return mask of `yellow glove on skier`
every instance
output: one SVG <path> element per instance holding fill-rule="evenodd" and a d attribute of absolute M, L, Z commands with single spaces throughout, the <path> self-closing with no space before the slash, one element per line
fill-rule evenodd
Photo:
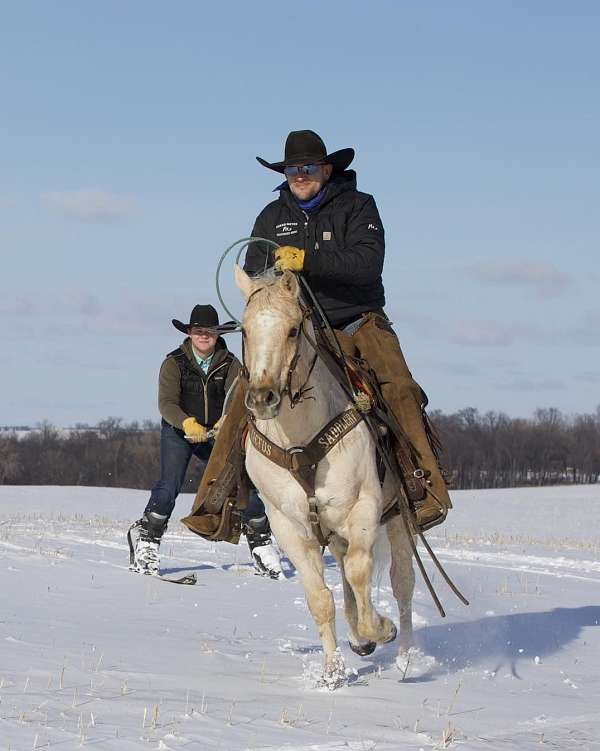
<path fill-rule="evenodd" d="M 183 429 L 185 433 L 185 438 L 191 443 L 199 443 L 207 441 L 208 437 L 207 430 L 204 426 L 199 423 L 195 417 L 189 417 L 182 421 Z"/>
<path fill-rule="evenodd" d="M 275 265 L 275 269 L 281 271 L 288 270 L 297 272 L 302 271 L 304 264 L 305 250 L 292 246 L 282 246 L 275 251 L 275 256 L 276 260 Z"/>

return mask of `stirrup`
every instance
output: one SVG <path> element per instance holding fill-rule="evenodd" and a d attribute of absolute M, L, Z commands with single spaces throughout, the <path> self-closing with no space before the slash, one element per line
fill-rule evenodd
<path fill-rule="evenodd" d="M 414 514 L 416 526 L 420 532 L 424 532 L 444 522 L 448 514 L 449 509 L 436 498 L 429 489 L 422 502 L 415 504 Z"/>

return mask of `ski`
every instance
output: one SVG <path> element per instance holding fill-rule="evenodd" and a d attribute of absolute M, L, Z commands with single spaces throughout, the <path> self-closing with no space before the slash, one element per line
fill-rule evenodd
<path fill-rule="evenodd" d="M 142 574 L 140 575 L 150 576 L 161 581 L 177 584 L 188 585 L 193 585 L 197 584 L 197 577 L 195 573 L 188 574 L 178 578 L 174 578 L 159 574 L 161 573 L 153 574 L 138 570 L 130 567 L 129 570 L 133 573 Z"/>
<path fill-rule="evenodd" d="M 197 577 L 195 573 L 185 575 L 179 578 L 173 578 L 165 576 L 158 574 L 154 576 L 162 581 L 171 583 L 175 584 L 190 585 L 195 585 L 197 582 Z"/>
<path fill-rule="evenodd" d="M 127 538 L 129 549 L 130 558 L 129 565 L 129 570 L 134 573 L 152 576 L 162 581 L 175 584 L 190 585 L 195 585 L 197 581 L 196 573 L 188 574 L 178 578 L 174 578 L 162 575 L 158 571 L 146 570 L 136 567 L 134 548 L 132 537 L 132 530 L 141 528 L 141 519 L 131 525 L 127 533 Z"/>

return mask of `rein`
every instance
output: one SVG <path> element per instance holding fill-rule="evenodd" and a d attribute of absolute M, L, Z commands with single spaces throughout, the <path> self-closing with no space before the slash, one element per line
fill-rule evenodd
<path fill-rule="evenodd" d="M 302 333 L 310 343 L 310 340 L 305 329 L 306 320 L 312 316 L 312 312 L 309 307 L 303 310 L 303 315 L 296 338 L 296 349 L 287 373 L 285 392 L 288 394 L 291 410 L 304 399 L 307 392 L 313 388 L 307 386 L 317 361 L 318 357 L 318 352 L 314 348 L 314 355 L 306 377 L 303 383 L 295 393 L 293 392 L 291 380 L 300 358 L 300 344 Z M 311 396 L 306 398 L 315 398 Z"/>
<path fill-rule="evenodd" d="M 382 442 L 378 425 L 372 414 L 361 410 L 361 418 L 367 426 L 387 471 L 392 477 L 396 491 L 396 501 L 393 507 L 384 512 L 382 523 L 390 517 L 394 510 L 400 515 L 408 537 L 412 552 L 424 581 L 441 617 L 445 617 L 446 614 L 423 564 L 415 543 L 414 534 L 418 536 L 432 561 L 442 577 L 451 590 L 463 604 L 469 605 L 468 601 L 457 588 L 448 575 L 426 539 L 423 533 L 417 526 L 408 501 L 411 495 L 411 488 L 406 486 L 404 476 L 399 466 L 394 452 Z M 310 343 L 317 348 L 325 364 L 332 374 L 336 377 L 336 365 L 328 344 Z M 344 369 L 347 383 L 337 377 L 338 382 L 349 398 L 356 400 L 356 394 L 346 365 Z M 387 420 L 383 421 L 390 428 L 402 446 L 406 437 L 395 419 Z M 318 305 L 320 316 L 326 321 L 326 315 Z M 307 282 L 303 279 L 304 286 L 309 289 Z M 337 346 L 341 349 L 333 331 Z"/>

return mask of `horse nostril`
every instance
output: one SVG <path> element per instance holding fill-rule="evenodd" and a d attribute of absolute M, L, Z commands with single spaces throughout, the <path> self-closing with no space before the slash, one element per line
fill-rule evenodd
<path fill-rule="evenodd" d="M 247 393 L 245 399 L 245 404 L 248 409 L 253 411 L 262 408 L 276 408 L 281 400 L 281 396 L 274 390 L 265 388 L 265 389 L 260 388 L 258 389 L 250 389 Z"/>

